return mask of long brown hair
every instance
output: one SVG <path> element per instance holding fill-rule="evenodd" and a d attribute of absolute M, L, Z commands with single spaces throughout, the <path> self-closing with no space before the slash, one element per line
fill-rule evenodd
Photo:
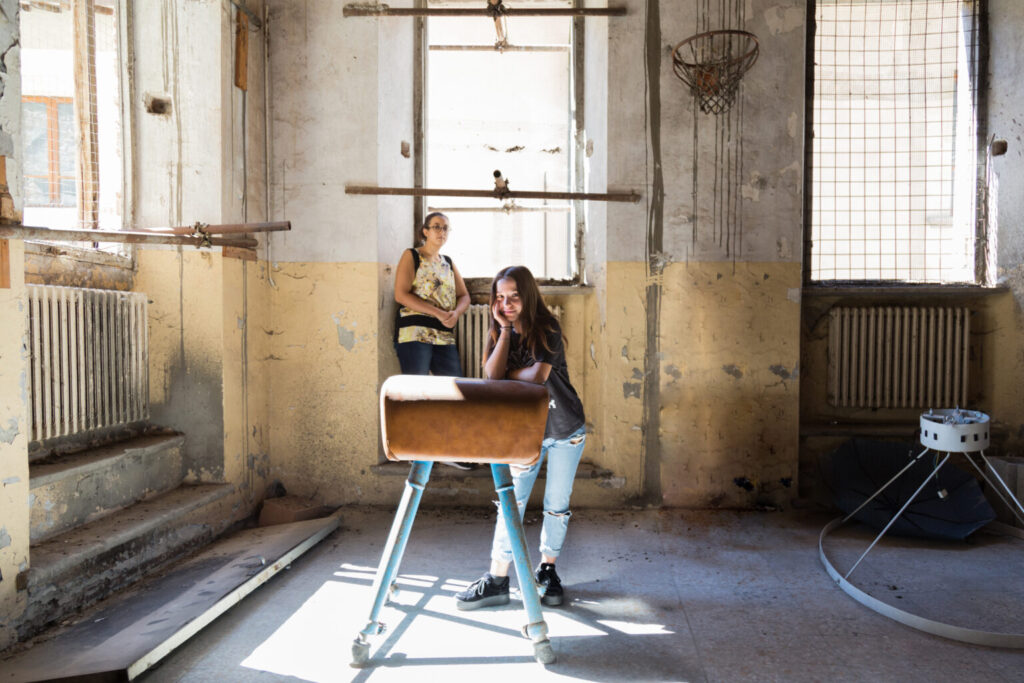
<path fill-rule="evenodd" d="M 492 311 L 496 301 L 497 285 L 500 280 L 507 279 L 514 281 L 522 306 L 522 311 L 519 317 L 519 321 L 525 345 L 535 357 L 541 348 L 552 351 L 547 341 L 548 333 L 558 328 L 557 320 L 545 304 L 535 278 L 526 266 L 510 266 L 499 271 L 492 281 L 489 302 Z M 500 334 L 499 326 L 492 314 L 484 357 L 488 358 L 495 345 Z"/>

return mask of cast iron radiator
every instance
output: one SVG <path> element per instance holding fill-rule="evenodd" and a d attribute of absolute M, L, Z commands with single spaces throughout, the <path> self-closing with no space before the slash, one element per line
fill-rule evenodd
<path fill-rule="evenodd" d="M 966 307 L 912 307 L 883 306 L 879 307 L 835 307 L 830 312 L 828 351 L 828 394 L 830 405 L 837 407 L 894 408 L 941 408 L 966 406 L 968 381 L 969 311 Z"/>
<path fill-rule="evenodd" d="M 28 285 L 31 404 L 30 409 L 30 440 L 39 441 L 141 421 L 149 418 L 147 297 L 139 293 L 52 286 Z"/>

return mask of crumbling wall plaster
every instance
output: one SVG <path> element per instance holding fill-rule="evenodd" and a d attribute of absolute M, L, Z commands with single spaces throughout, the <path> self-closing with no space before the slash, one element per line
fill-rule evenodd
<path fill-rule="evenodd" d="M 996 278 L 1008 288 L 1011 295 L 992 301 L 997 321 L 992 330 L 1002 342 L 994 345 L 994 356 L 988 360 L 994 369 L 992 380 L 992 419 L 1007 430 L 1006 454 L 1024 455 L 1024 322 L 1024 228 L 1024 144 L 1024 95 L 1018 86 L 1024 59 L 1020 49 L 1020 30 L 1024 23 L 1024 5 L 1013 0 L 991 0 L 988 5 L 990 43 L 988 69 L 987 128 L 990 137 L 1008 142 L 1006 155 L 992 157 L 993 199 L 991 206 L 997 266 Z"/>
<path fill-rule="evenodd" d="M 608 205 L 608 274 L 606 288 L 608 327 L 619 335 L 606 335 L 604 357 L 611 361 L 618 346 L 633 365 L 612 365 L 597 400 L 605 417 L 603 447 L 628 459 L 619 466 L 642 480 L 626 487 L 645 503 L 703 507 L 784 504 L 794 495 L 776 481 L 794 482 L 796 476 L 799 399 L 798 384 L 782 376 L 799 372 L 799 296 L 801 259 L 804 61 L 804 3 L 793 0 L 755 8 L 744 2 L 709 8 L 652 0 L 627 2 L 627 16 L 609 22 L 608 186 L 642 188 L 645 199 L 638 205 Z M 671 48 L 704 28 L 744 28 L 760 40 L 759 62 L 745 76 L 736 102 L 727 114 L 700 113 L 693 95 L 672 73 Z M 758 482 L 753 493 L 737 487 L 731 479 L 744 476 Z M 743 415 L 758 408 L 767 395 L 773 402 L 765 417 Z"/>
<path fill-rule="evenodd" d="M 271 188 L 274 215 L 292 220 L 293 231 L 270 237 L 272 262 L 308 263 L 377 262 L 377 197 L 344 194 L 345 183 L 376 184 L 378 167 L 378 20 L 370 18 L 342 18 L 343 3 L 276 1 L 270 2 L 272 119 Z M 397 61 L 411 61 L 411 44 L 403 43 L 390 56 Z"/>
<path fill-rule="evenodd" d="M 236 483 L 249 507 L 261 501 L 269 483 L 270 469 L 270 379 L 267 372 L 270 337 L 265 331 L 270 329 L 270 290 L 267 286 L 267 263 L 230 258 L 222 258 L 223 390 L 223 477 L 225 481 Z"/>
<path fill-rule="evenodd" d="M 136 290 L 147 293 L 149 302 L 150 409 L 153 423 L 180 431 L 187 436 L 184 448 L 187 477 L 194 481 L 221 481 L 224 473 L 223 456 L 224 420 L 224 302 L 221 295 L 224 277 L 222 257 L 218 254 L 186 247 L 179 249 L 139 249 Z"/>
<path fill-rule="evenodd" d="M 800 264 L 771 262 L 673 264 L 665 274 L 666 299 L 675 302 L 663 310 L 665 334 L 660 345 L 662 369 L 661 412 L 662 479 L 665 499 L 683 507 L 722 507 L 787 506 L 796 493 L 799 421 L 799 344 L 800 304 L 787 299 L 787 289 L 800 285 Z"/>
<path fill-rule="evenodd" d="M 26 608 L 26 591 L 17 587 L 20 573 L 28 570 L 30 541 L 28 447 L 28 377 L 29 353 L 27 335 L 23 257 L 23 241 L 11 239 L 9 246 L 11 273 L 11 286 L 0 290 L 0 346 L 0 651 L 16 641 L 15 623 Z"/>
<path fill-rule="evenodd" d="M 272 327 L 262 332 L 268 339 L 268 354 L 263 360 L 269 372 L 273 417 L 270 444 L 272 477 L 283 482 L 289 493 L 315 497 L 329 504 L 360 502 L 386 502 L 372 495 L 381 482 L 368 468 L 376 463 L 378 435 L 377 394 L 378 380 L 377 299 L 366 294 L 367 285 L 377 280 L 376 264 L 279 263 L 272 273 L 276 286 L 272 294 Z"/>
<path fill-rule="evenodd" d="M 144 227 L 221 222 L 224 203 L 224 176 L 231 163 L 224 155 L 225 139 L 230 140 L 231 131 L 224 128 L 224 110 L 230 106 L 224 99 L 223 80 L 232 78 L 230 68 L 225 71 L 224 51 L 229 49 L 222 11 L 223 3 L 174 1 L 158 3 L 133 3 L 134 46 L 133 83 L 134 87 L 135 167 L 136 223 Z M 164 114 L 147 112 L 146 103 L 153 96 L 168 98 L 170 105 Z"/>
<path fill-rule="evenodd" d="M 16 641 L 15 622 L 26 609 L 26 592 L 17 588 L 19 574 L 28 570 L 30 545 L 28 449 L 28 364 L 27 316 L 24 271 L 24 242 L 11 239 L 8 243 L 10 287 L 0 289 L 0 380 L 0 651 Z M 19 3 L 15 0 L 0 0 L 0 156 L 6 157 L 7 181 L 17 209 L 21 209 L 20 154 L 19 139 L 21 116 L 21 93 L 19 31 L 18 25 Z"/>

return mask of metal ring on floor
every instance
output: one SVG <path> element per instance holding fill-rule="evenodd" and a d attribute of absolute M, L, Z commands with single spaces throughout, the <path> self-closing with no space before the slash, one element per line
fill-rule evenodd
<path fill-rule="evenodd" d="M 1024 633 L 1004 633 L 976 630 L 953 625 L 924 618 L 894 607 L 871 596 L 853 585 L 838 572 L 826 556 L 823 545 L 826 536 L 837 527 L 843 524 L 844 518 L 840 517 L 826 525 L 819 536 L 819 557 L 827 572 L 842 590 L 858 602 L 868 608 L 912 628 L 945 638 L 978 645 L 1003 648 L 1024 649 Z"/>

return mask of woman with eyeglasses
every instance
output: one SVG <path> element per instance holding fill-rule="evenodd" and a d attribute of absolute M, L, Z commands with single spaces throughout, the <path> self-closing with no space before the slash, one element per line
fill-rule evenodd
<path fill-rule="evenodd" d="M 470 303 L 470 297 L 462 277 L 450 258 L 439 254 L 449 235 L 449 219 L 439 211 L 427 215 L 419 232 L 420 240 L 418 246 L 404 251 L 396 267 L 394 299 L 399 305 L 395 327 L 395 347 L 403 374 L 455 376 L 463 376 L 453 329 Z"/>

